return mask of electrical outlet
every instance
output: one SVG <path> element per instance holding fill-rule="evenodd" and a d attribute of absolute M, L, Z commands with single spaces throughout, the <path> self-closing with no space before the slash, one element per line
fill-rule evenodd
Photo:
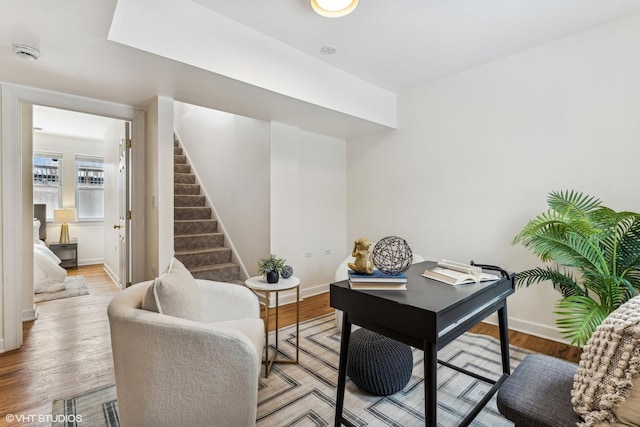
<path fill-rule="evenodd" d="M 312 251 L 305 251 L 304 254 L 305 257 L 312 257 Z"/>

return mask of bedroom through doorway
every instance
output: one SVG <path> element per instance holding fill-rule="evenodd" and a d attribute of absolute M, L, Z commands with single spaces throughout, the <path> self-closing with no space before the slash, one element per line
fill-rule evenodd
<path fill-rule="evenodd" d="M 34 302 L 80 295 L 88 292 L 85 281 L 76 273 L 79 266 L 100 265 L 120 288 L 124 288 L 128 280 L 128 246 L 126 213 L 128 209 L 128 177 L 129 170 L 127 146 L 129 122 L 102 116 L 37 105 L 33 105 L 33 129 L 32 133 L 33 175 L 32 183 L 34 214 Z"/>

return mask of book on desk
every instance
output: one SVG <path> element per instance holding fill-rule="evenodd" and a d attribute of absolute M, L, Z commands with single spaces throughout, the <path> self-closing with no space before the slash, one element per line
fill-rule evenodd
<path fill-rule="evenodd" d="M 430 269 L 425 270 L 422 276 L 452 285 L 457 285 L 475 283 L 501 279 L 496 275 L 482 272 L 482 268 L 452 261 L 444 260 L 438 262 L 438 266 Z"/>
<path fill-rule="evenodd" d="M 366 290 L 407 290 L 407 276 L 404 274 L 392 275 L 384 273 L 378 270 L 374 270 L 371 274 L 363 274 L 357 273 L 353 270 L 349 270 L 349 284 L 351 289 Z"/>

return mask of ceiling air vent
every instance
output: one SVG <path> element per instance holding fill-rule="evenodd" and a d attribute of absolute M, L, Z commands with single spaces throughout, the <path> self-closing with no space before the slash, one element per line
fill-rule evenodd
<path fill-rule="evenodd" d="M 28 45 L 22 44 L 13 44 L 13 52 L 17 55 L 24 58 L 33 60 L 37 60 L 40 56 L 40 52 L 38 49 Z"/>

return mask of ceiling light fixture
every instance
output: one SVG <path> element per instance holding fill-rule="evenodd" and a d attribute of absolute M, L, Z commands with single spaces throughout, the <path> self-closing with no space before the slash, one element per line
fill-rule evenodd
<path fill-rule="evenodd" d="M 19 56 L 23 58 L 33 60 L 37 60 L 40 55 L 40 51 L 36 48 L 28 45 L 22 44 L 13 44 L 13 52 Z"/>
<path fill-rule="evenodd" d="M 311 5 L 314 11 L 320 15 L 326 17 L 333 18 L 345 16 L 352 12 L 358 6 L 358 0 L 311 0 Z"/>

